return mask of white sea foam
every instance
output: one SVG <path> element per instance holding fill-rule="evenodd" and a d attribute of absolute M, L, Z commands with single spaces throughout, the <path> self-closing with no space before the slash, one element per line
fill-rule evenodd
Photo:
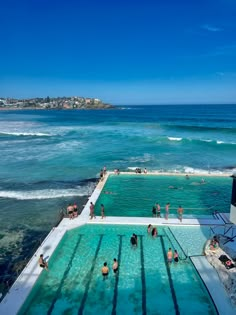
<path fill-rule="evenodd" d="M 201 169 L 195 169 L 191 167 L 185 166 L 183 168 L 185 173 L 192 174 L 208 174 L 209 172 L 209 170 Z"/>
<path fill-rule="evenodd" d="M 61 149 L 59 150 L 68 151 L 73 151 L 74 149 L 81 148 L 86 148 L 84 147 L 88 144 L 87 143 L 82 141 L 73 140 L 71 141 L 67 141 L 59 143 L 55 145 L 56 150 Z"/>
<path fill-rule="evenodd" d="M 235 145 L 236 143 L 236 142 L 228 142 L 217 140 L 216 143 L 219 144 L 226 144 Z"/>
<path fill-rule="evenodd" d="M 45 137 L 49 137 L 53 135 L 50 134 L 38 132 L 8 132 L 0 131 L 0 134 L 10 135 L 17 136 L 30 136 Z"/>
<path fill-rule="evenodd" d="M 230 173 L 228 174 L 232 173 L 232 170 L 226 170 L 222 171 L 218 170 L 214 170 L 210 169 L 210 168 L 206 170 L 207 169 L 199 169 L 186 166 L 184 166 L 184 172 L 190 174 L 205 174 L 220 175 L 228 173 Z"/>
<path fill-rule="evenodd" d="M 183 138 L 173 137 L 169 137 L 167 138 L 171 141 L 181 141 L 182 139 Z"/>
<path fill-rule="evenodd" d="M 80 186 L 79 185 L 77 189 L 48 189 L 44 190 L 26 191 L 0 191 L 0 197 L 5 198 L 21 200 L 28 200 L 39 199 L 37 200 L 46 199 L 50 199 L 63 197 L 76 196 L 81 196 L 90 195 L 92 191 L 92 185 L 87 185 L 89 186 Z"/>
<path fill-rule="evenodd" d="M 201 141 L 206 142 L 213 142 L 213 140 L 209 139 L 201 139 Z"/>
<path fill-rule="evenodd" d="M 166 169 L 161 169 L 147 168 L 149 175 L 150 173 L 155 174 L 161 173 L 176 174 L 190 174 L 201 175 L 208 174 L 216 175 L 231 174 L 232 172 L 232 170 L 226 171 L 228 170 L 221 171 L 217 170 L 205 169 L 199 169 L 186 166 L 182 167 L 184 168 L 178 169 L 174 168 Z M 133 167 L 129 167 L 126 169 L 133 171 L 139 166 L 134 167 L 132 166 Z"/>
<path fill-rule="evenodd" d="M 129 160 L 129 162 L 134 163 L 145 163 L 153 160 L 153 156 L 150 154 L 146 153 L 142 156 L 130 157 Z M 133 169 L 133 167 L 130 168 Z"/>

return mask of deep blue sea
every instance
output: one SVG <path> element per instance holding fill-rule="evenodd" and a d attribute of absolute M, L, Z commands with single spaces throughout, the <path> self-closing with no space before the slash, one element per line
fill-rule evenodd
<path fill-rule="evenodd" d="M 146 167 L 148 171 L 186 172 L 227 173 L 232 174 L 236 169 L 236 105 L 205 105 L 177 106 L 127 106 L 113 110 L 79 110 L 72 111 L 40 110 L 34 110 L 0 111 L 0 150 L 1 154 L 0 175 L 0 267 L 1 276 L 0 281 L 5 281 L 7 273 L 13 273 L 17 274 L 19 266 L 24 265 L 24 259 L 39 245 L 39 241 L 46 235 L 58 219 L 60 209 L 65 208 L 68 203 L 76 201 L 81 207 L 93 189 L 100 170 L 105 165 L 109 171 L 118 168 L 123 171 Z"/>

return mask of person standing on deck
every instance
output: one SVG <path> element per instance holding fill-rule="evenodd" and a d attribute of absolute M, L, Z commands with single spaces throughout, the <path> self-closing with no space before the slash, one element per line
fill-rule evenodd
<path fill-rule="evenodd" d="M 157 212 L 155 204 L 152 209 L 152 211 L 153 217 L 157 217 Z"/>
<path fill-rule="evenodd" d="M 160 203 L 156 203 L 156 205 L 157 217 L 159 217 L 160 219 L 161 215 L 161 208 L 159 204 Z"/>
<path fill-rule="evenodd" d="M 170 203 L 169 202 L 166 204 L 165 211 L 165 219 L 168 220 L 169 212 Z"/>
<path fill-rule="evenodd" d="M 96 218 L 94 214 L 94 206 L 93 202 L 90 202 L 90 219 Z"/>
<path fill-rule="evenodd" d="M 103 169 L 103 175 L 105 176 L 107 172 L 106 166 L 104 166 Z"/>
<path fill-rule="evenodd" d="M 180 221 L 181 222 L 182 222 L 183 212 L 183 207 L 182 209 L 181 204 L 178 209 L 178 217 Z"/>
<path fill-rule="evenodd" d="M 73 219 L 73 215 L 74 207 L 73 208 L 72 204 L 68 204 L 70 205 L 67 207 L 67 213 L 70 219 Z"/>
<path fill-rule="evenodd" d="M 76 203 L 74 203 L 73 208 L 73 218 L 78 217 L 78 208 Z"/>
<path fill-rule="evenodd" d="M 105 216 L 105 209 L 103 204 L 101 204 L 101 218 L 102 220 Z"/>
<path fill-rule="evenodd" d="M 103 179 L 103 174 L 104 176 L 103 169 L 101 169 L 100 172 L 100 181 L 104 180 Z"/>

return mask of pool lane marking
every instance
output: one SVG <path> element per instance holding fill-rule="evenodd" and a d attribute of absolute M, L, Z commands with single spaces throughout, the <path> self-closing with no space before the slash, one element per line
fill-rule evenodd
<path fill-rule="evenodd" d="M 172 297 L 174 303 L 175 311 L 176 315 L 179 315 L 180 313 L 179 308 L 175 291 L 173 284 L 173 282 L 170 271 L 170 267 L 167 262 L 165 264 L 168 277 L 171 291 Z M 165 261 L 166 259 L 166 251 L 164 243 L 163 238 L 161 235 L 160 237 L 163 253 Z"/>
<path fill-rule="evenodd" d="M 60 285 L 59 285 L 55 295 L 49 309 L 48 309 L 47 313 L 48 315 L 52 313 L 54 307 L 56 302 L 57 302 L 59 295 L 64 284 L 66 278 L 72 266 L 72 262 L 73 260 L 79 245 L 81 241 L 81 239 L 83 235 L 80 234 L 78 238 L 78 240 L 75 246 L 74 250 L 72 254 L 69 262 L 61 280 Z"/>
<path fill-rule="evenodd" d="M 87 299 L 89 289 L 91 280 L 92 279 L 92 275 L 95 268 L 95 265 L 96 261 L 101 245 L 102 240 L 104 235 L 102 234 L 101 233 L 100 237 L 96 250 L 95 255 L 93 259 L 91 268 L 90 270 L 88 279 L 85 286 L 85 291 L 81 302 L 80 307 L 78 311 L 78 315 L 82 315 L 83 314 L 83 310 Z"/>
<path fill-rule="evenodd" d="M 146 280 L 145 276 L 144 259 L 143 241 L 143 235 L 140 235 L 140 249 L 141 267 L 141 272 L 142 290 L 142 311 L 143 315 L 145 315 L 147 314 L 146 303 Z"/>
<path fill-rule="evenodd" d="M 118 271 L 115 275 L 115 285 L 114 289 L 113 304 L 112 315 L 116 315 L 117 299 L 118 291 L 119 275 L 119 269 Z M 125 235 L 119 235 L 119 245 L 118 256 L 117 261 L 118 259 L 118 265 L 119 263 L 118 268 L 120 269 L 121 254 L 122 246 L 122 237 Z"/>

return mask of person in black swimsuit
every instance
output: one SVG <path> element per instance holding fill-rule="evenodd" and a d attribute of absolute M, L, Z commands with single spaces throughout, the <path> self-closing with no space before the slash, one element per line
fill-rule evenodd
<path fill-rule="evenodd" d="M 138 243 L 137 235 L 134 233 L 133 234 L 131 237 L 130 242 L 132 247 L 137 247 Z"/>

